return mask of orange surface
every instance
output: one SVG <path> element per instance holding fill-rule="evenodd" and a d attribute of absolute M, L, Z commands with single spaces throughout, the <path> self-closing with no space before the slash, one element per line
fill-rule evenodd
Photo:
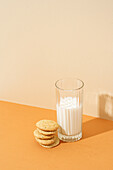
<path fill-rule="evenodd" d="M 87 116 L 83 116 L 83 137 L 80 141 L 72 143 L 65 143 L 61 142 L 59 146 L 51 149 L 46 149 L 40 146 L 35 140 L 33 134 L 35 128 L 35 123 L 41 119 L 51 119 L 56 120 L 56 112 L 52 110 L 43 109 L 39 108 L 22 105 L 5 102 L 0 101 L 0 106 L 0 170 L 44 170 L 54 170 L 58 169 L 67 170 L 80 170 L 78 169 L 85 170 L 101 170 L 99 169 L 106 170 L 113 170 L 113 121 L 104 120 Z"/>

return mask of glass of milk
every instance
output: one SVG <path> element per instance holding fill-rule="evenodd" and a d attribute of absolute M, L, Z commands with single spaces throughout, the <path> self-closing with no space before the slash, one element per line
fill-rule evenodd
<path fill-rule="evenodd" d="M 57 100 L 56 104 L 57 114 L 57 123 L 58 123 L 60 127 L 58 131 L 58 136 L 60 140 L 67 142 L 71 142 L 76 141 L 82 138 L 82 122 L 83 104 L 83 92 L 84 82 L 81 80 L 74 78 L 67 78 L 63 79 L 57 80 L 55 84 L 56 88 L 56 92 Z"/>

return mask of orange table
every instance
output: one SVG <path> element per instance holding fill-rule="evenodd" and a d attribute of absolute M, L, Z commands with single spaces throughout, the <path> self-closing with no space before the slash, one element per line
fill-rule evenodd
<path fill-rule="evenodd" d="M 35 128 L 35 123 L 41 119 L 49 119 L 56 120 L 56 112 L 52 110 L 44 109 L 22 105 L 5 102 L 0 101 L 0 170 L 57 170 L 55 169 L 62 170 L 80 170 L 78 169 L 85 170 L 113 170 L 113 122 L 111 121 L 101 119 L 87 116 L 83 116 L 83 137 L 80 141 L 72 143 L 65 143 L 61 142 L 59 146 L 51 149 L 47 149 L 40 146 L 35 140 L 33 134 Z"/>

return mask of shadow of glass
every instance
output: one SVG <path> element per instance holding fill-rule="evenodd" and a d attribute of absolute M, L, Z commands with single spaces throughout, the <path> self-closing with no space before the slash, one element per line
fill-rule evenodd
<path fill-rule="evenodd" d="M 109 121 L 104 119 L 96 118 L 93 119 L 83 123 L 83 136 L 82 140 L 83 139 L 91 137 L 104 133 L 108 131 L 113 130 L 113 121 Z"/>
<path fill-rule="evenodd" d="M 98 105 L 99 117 L 104 119 L 113 120 L 113 96 L 106 94 L 103 94 L 99 95 Z"/>

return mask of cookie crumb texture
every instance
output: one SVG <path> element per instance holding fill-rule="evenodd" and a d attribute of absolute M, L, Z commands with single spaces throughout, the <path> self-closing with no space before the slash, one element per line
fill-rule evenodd
<path fill-rule="evenodd" d="M 55 133 L 56 133 L 59 126 L 55 121 L 51 120 L 40 120 L 40 121 L 36 123 L 37 128 L 34 132 L 34 135 L 37 142 L 43 147 L 47 148 L 51 148 L 57 146 L 60 142 L 59 138 L 56 136 L 55 137 Z"/>
<path fill-rule="evenodd" d="M 46 146 L 50 145 L 54 143 L 56 139 L 55 135 L 52 139 L 45 140 L 41 139 L 38 139 L 36 136 L 35 138 L 38 143 Z"/>
<path fill-rule="evenodd" d="M 59 145 L 60 141 L 58 137 L 56 137 L 56 139 L 54 143 L 50 145 L 46 146 L 48 145 L 43 145 L 39 143 L 40 145 L 46 148 L 52 148 L 58 145 Z"/>
<path fill-rule="evenodd" d="M 40 134 L 42 134 L 47 136 L 56 135 L 54 134 L 58 131 L 44 131 L 38 128 L 37 129 Z"/>
<path fill-rule="evenodd" d="M 51 139 L 55 136 L 54 135 L 50 135 L 46 136 L 48 135 L 44 135 L 40 133 L 39 132 L 37 129 L 34 131 L 34 136 L 38 138 L 39 139 Z"/>
<path fill-rule="evenodd" d="M 40 120 L 40 121 L 36 123 L 36 126 L 40 129 L 44 131 L 49 131 L 47 132 L 52 131 L 56 131 L 57 130 L 59 126 L 55 121 L 51 120 Z"/>

